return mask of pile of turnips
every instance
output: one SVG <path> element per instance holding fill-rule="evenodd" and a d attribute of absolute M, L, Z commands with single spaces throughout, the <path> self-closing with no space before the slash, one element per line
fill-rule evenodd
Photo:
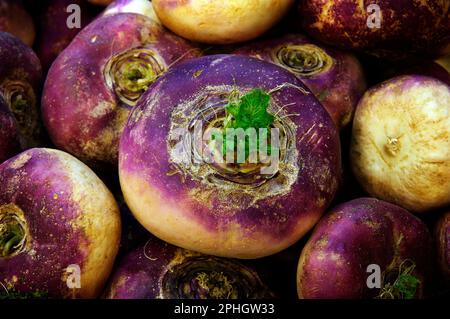
<path fill-rule="evenodd" d="M 380 1 L 332 0 L 229 0 L 105 0 L 0 0 L 0 298 L 97 298 L 118 299 L 339 298 L 415 299 L 448 296 L 450 289 L 450 9 L 445 1 L 431 0 Z"/>

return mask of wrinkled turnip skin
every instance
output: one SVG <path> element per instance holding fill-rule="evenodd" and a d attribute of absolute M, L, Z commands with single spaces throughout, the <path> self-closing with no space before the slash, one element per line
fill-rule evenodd
<path fill-rule="evenodd" d="M 0 0 L 0 31 L 8 32 L 19 38 L 23 42 L 27 45 L 31 47 L 35 39 L 35 29 L 32 18 L 24 8 L 21 0 Z"/>
<path fill-rule="evenodd" d="M 0 208 L 10 211 L 5 205 L 13 206 L 22 211 L 28 228 L 27 241 L 24 251 L 7 258 L 0 258 L 0 281 L 8 290 L 21 293 L 40 292 L 50 298 L 93 298 L 99 295 L 110 272 L 118 249 L 120 236 L 120 219 L 117 205 L 113 197 L 106 187 L 88 167 L 67 153 L 49 149 L 32 149 L 22 153 L 0 165 Z M 81 267 L 81 289 L 68 289 L 66 279 L 68 274 L 65 269 L 74 263 Z"/>
<path fill-rule="evenodd" d="M 41 32 L 38 41 L 37 52 L 44 70 L 48 70 L 51 64 L 61 52 L 63 50 L 69 45 L 73 38 L 77 35 L 79 31 L 87 25 L 93 17 L 86 6 L 86 2 L 83 0 L 50 0 L 41 14 L 40 21 Z M 67 19 L 73 12 L 67 13 L 67 7 L 72 4 L 80 6 L 81 12 L 81 28 L 67 28 Z"/>
<path fill-rule="evenodd" d="M 434 78 L 416 75 L 398 77 L 387 81 L 368 90 L 358 104 L 353 125 L 351 156 L 353 172 L 360 183 L 370 195 L 399 205 L 413 212 L 423 212 L 450 204 L 450 86 Z"/>
<path fill-rule="evenodd" d="M 240 289 L 245 289 L 248 295 L 239 294 L 239 298 L 267 298 L 273 295 L 263 283 L 262 283 L 258 275 L 253 269 L 243 265 L 234 260 L 226 259 L 203 255 L 174 246 L 164 242 L 155 237 L 151 236 L 146 243 L 140 246 L 131 252 L 122 259 L 112 276 L 107 288 L 103 295 L 106 299 L 179 299 L 181 296 L 174 295 L 164 290 L 163 280 L 167 273 L 174 272 L 176 277 L 180 282 L 172 282 L 171 288 L 177 291 L 183 290 L 181 285 L 186 282 L 182 277 L 188 274 L 177 272 L 177 266 L 182 265 L 188 265 L 197 258 L 202 258 L 204 265 L 208 265 L 208 261 L 213 261 L 207 270 L 212 272 L 217 271 L 223 271 L 213 266 L 223 263 L 225 267 L 232 264 L 233 268 L 230 267 L 226 268 L 228 279 L 234 280 L 232 284 L 235 288 L 241 286 Z M 183 298 L 195 299 L 212 298 L 217 298 L 218 296 L 203 293 L 192 286 L 195 282 L 195 278 L 188 277 L 191 281 L 192 295 L 187 293 Z M 232 275 L 238 269 L 249 274 L 254 281 L 248 282 L 240 282 L 238 277 Z M 220 284 L 216 287 L 220 288 Z"/>
<path fill-rule="evenodd" d="M 318 220 L 334 196 L 337 188 L 340 171 L 340 145 L 337 130 L 331 118 L 310 91 L 291 73 L 271 63 L 239 55 L 216 55 L 189 61 L 173 69 L 153 85 L 142 98 L 130 117 L 121 139 L 119 155 L 119 172 L 121 185 L 127 204 L 141 224 L 154 234 L 167 242 L 192 250 L 219 256 L 242 258 L 257 258 L 273 254 L 291 245 L 307 232 Z M 251 204 L 252 197 L 243 191 L 239 184 L 232 183 L 231 193 L 219 184 L 210 184 L 191 177 L 173 173 L 167 143 L 173 107 L 192 100 L 193 96 L 204 93 L 207 88 L 221 88 L 225 85 L 235 87 L 240 91 L 258 88 L 269 91 L 287 82 L 303 89 L 304 93 L 296 88 L 284 88 L 272 94 L 272 101 L 283 108 L 286 114 L 299 114 L 291 119 L 298 128 L 294 128 L 295 146 L 298 153 L 296 165 L 301 165 L 300 171 L 291 176 L 295 182 L 282 194 L 271 197 L 261 193 L 256 203 Z"/>
<path fill-rule="evenodd" d="M 19 153 L 21 149 L 20 145 L 19 134 L 17 126 L 14 118 L 7 106 L 2 97 L 0 95 L 0 164 L 6 160 Z"/>
<path fill-rule="evenodd" d="M 101 15 L 107 15 L 126 12 L 142 14 L 150 18 L 156 22 L 160 23 L 160 22 L 155 12 L 151 1 L 147 0 L 116 0 L 107 7 Z"/>
<path fill-rule="evenodd" d="M 310 239 L 302 251 L 298 266 L 297 279 L 298 294 L 300 298 L 310 299 L 373 298 L 380 293 L 380 289 L 368 289 L 366 282 L 368 277 L 371 273 L 366 272 L 367 266 L 371 264 L 376 264 L 380 266 L 382 272 L 393 270 L 404 260 L 409 259 L 414 262 L 416 266 L 413 274 L 422 282 L 415 297 L 422 296 L 431 261 L 431 238 L 426 225 L 413 215 L 398 206 L 371 198 L 361 198 L 339 205 L 326 214 L 316 227 Z"/>
<path fill-rule="evenodd" d="M 131 106 L 121 102 L 114 90 L 109 88 L 104 77 L 103 71 L 109 59 L 114 56 L 135 48 L 143 47 L 154 51 L 159 57 L 166 68 L 181 60 L 197 56 L 196 50 L 184 40 L 164 30 L 150 19 L 140 14 L 122 13 L 98 18 L 79 33 L 72 42 L 57 59 L 51 67 L 45 84 L 42 102 L 42 110 L 44 122 L 54 143 L 60 148 L 73 154 L 93 166 L 117 165 L 117 155 L 119 138 L 128 116 Z"/>
<path fill-rule="evenodd" d="M 35 53 L 19 39 L 6 32 L 0 32 L 0 92 L 17 121 L 21 134 L 21 144 L 23 148 L 35 147 L 42 144 L 42 130 L 40 122 L 40 113 L 39 108 L 40 92 L 42 85 L 42 70 L 40 62 Z M 25 95 L 33 102 L 17 110 L 12 104 L 11 89 L 12 83 L 18 84 L 25 88 Z"/>
<path fill-rule="evenodd" d="M 436 239 L 439 266 L 444 277 L 450 283 L 450 213 L 445 213 L 440 219 L 437 224 L 435 233 Z"/>
<path fill-rule="evenodd" d="M 274 49 L 294 45 L 298 46 L 307 45 L 313 45 L 318 47 L 324 51 L 331 59 L 332 67 L 316 74 L 308 76 L 303 76 L 294 72 L 299 78 L 314 94 L 327 110 L 338 127 L 342 128 L 350 123 L 357 104 L 367 87 L 362 67 L 357 59 L 351 54 L 322 46 L 299 34 L 289 34 L 282 37 L 270 40 L 262 41 L 242 47 L 233 53 L 247 55 L 264 60 L 286 67 L 281 61 L 274 56 Z"/>
<path fill-rule="evenodd" d="M 449 53 L 450 47 L 450 10 L 447 1 L 437 0 L 428 0 L 424 1 L 418 0 L 379 0 L 367 1 L 345 0 L 341 1 L 333 0 L 302 0 L 299 6 L 304 29 L 313 37 L 325 43 L 347 49 L 351 48 L 384 57 L 398 58 L 409 53 L 418 53 L 432 55 L 444 55 Z M 381 10 L 381 28 L 369 28 L 367 24 L 368 17 L 374 12 L 367 9 L 370 4 L 378 5 Z"/>
<path fill-rule="evenodd" d="M 219 0 L 153 0 L 152 3 L 157 14 L 162 23 L 168 28 L 177 34 L 193 41 L 212 44 L 228 44 L 246 41 L 256 38 L 266 32 L 280 20 L 287 12 L 294 2 L 293 0 L 229 0 L 225 1 Z"/>

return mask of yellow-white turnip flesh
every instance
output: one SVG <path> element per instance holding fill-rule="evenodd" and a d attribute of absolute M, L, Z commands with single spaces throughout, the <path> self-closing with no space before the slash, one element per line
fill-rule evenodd
<path fill-rule="evenodd" d="M 213 44 L 227 44 L 241 42 L 251 40 L 258 37 L 267 31 L 282 19 L 294 2 L 293 0 L 229 0 L 225 1 L 221 0 L 153 0 L 152 2 L 155 10 L 159 18 L 166 27 L 181 36 L 194 41 Z"/>
<path fill-rule="evenodd" d="M 434 78 L 415 75 L 408 75 L 394 78 L 374 87 L 365 93 L 357 108 L 353 125 L 351 152 L 352 168 L 357 178 L 366 191 L 373 196 L 399 205 L 413 212 L 424 212 L 450 204 L 450 86 Z"/>

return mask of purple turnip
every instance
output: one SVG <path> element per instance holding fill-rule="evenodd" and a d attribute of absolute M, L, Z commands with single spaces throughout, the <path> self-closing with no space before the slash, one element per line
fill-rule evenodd
<path fill-rule="evenodd" d="M 263 284 L 256 271 L 234 260 L 204 255 L 173 246 L 151 236 L 146 244 L 133 251 L 122 259 L 112 277 L 104 296 L 109 299 L 237 299 L 268 298 L 273 296 L 269 289 Z"/>
<path fill-rule="evenodd" d="M 436 239 L 438 259 L 438 263 L 442 273 L 446 281 L 450 282 L 450 213 L 445 213 L 440 219 L 437 224 L 435 233 Z"/>
<path fill-rule="evenodd" d="M 119 13 L 98 18 L 79 33 L 68 47 L 58 57 L 50 69 L 45 85 L 42 102 L 42 110 L 44 122 L 54 143 L 60 148 L 95 166 L 101 166 L 107 164 L 116 165 L 119 138 L 130 111 L 144 91 L 170 67 L 178 62 L 198 55 L 198 51 L 184 40 L 166 31 L 151 19 L 139 14 Z"/>
<path fill-rule="evenodd" d="M 298 294 L 300 298 L 389 298 L 399 298 L 406 299 L 422 297 L 430 269 L 431 259 L 431 237 L 425 224 L 413 215 L 402 208 L 389 203 L 370 198 L 361 198 L 339 205 L 321 219 L 301 254 L 298 267 L 297 280 Z M 379 273 L 374 272 L 377 267 Z"/>
<path fill-rule="evenodd" d="M 380 56 L 394 58 L 401 57 L 409 53 L 423 53 L 433 55 L 442 55 L 450 53 L 450 11 L 448 1 L 434 0 L 419 1 L 413 0 L 376 0 L 368 1 L 346 0 L 302 0 L 299 5 L 304 28 L 309 34 L 320 41 L 346 49 L 356 49 Z"/>
<path fill-rule="evenodd" d="M 48 0 L 40 18 L 40 30 L 37 48 L 37 53 L 41 61 L 44 70 L 48 70 L 51 64 L 64 48 L 65 49 L 69 45 L 72 40 L 84 26 L 86 26 L 93 17 L 93 15 L 88 9 L 84 0 Z M 72 13 L 66 11 L 70 5 L 78 5 L 80 8 L 81 18 L 80 22 L 81 22 L 80 28 L 76 27 L 69 27 L 67 24 L 67 20 Z"/>
<path fill-rule="evenodd" d="M 33 21 L 31 17 L 28 13 L 23 6 L 22 0 L 0 0 L 0 31 L 2 31 L 10 33 L 17 37 L 30 47 L 32 46 L 35 38 L 35 29 Z"/>
<path fill-rule="evenodd" d="M 22 147 L 27 148 L 37 146 L 41 144 L 42 136 L 42 128 L 40 123 L 39 106 L 40 92 L 42 84 L 42 71 L 39 59 L 32 50 L 17 38 L 6 32 L 0 32 L 0 95 L 2 95 L 8 107 L 15 117 L 20 133 Z"/>
<path fill-rule="evenodd" d="M 12 294 L 39 295 L 51 298 L 92 298 L 98 296 L 111 271 L 118 248 L 120 236 L 120 219 L 117 205 L 111 193 L 96 175 L 85 165 L 67 153 L 55 150 L 38 148 L 23 152 L 0 165 L 0 244 L 0 294 Z"/>
<path fill-rule="evenodd" d="M 248 55 L 280 65 L 293 73 L 305 83 L 331 115 L 336 125 L 341 128 L 349 124 L 352 118 L 356 105 L 366 89 L 366 84 L 362 68 L 357 59 L 351 54 L 322 46 L 299 34 L 290 34 L 278 38 L 262 41 L 245 46 L 235 51 L 234 53 Z"/>
<path fill-rule="evenodd" d="M 21 149 L 20 144 L 18 128 L 14 117 L 8 108 L 2 97 L 0 95 L 0 164 L 6 160 L 19 153 Z"/>
<path fill-rule="evenodd" d="M 112 0 L 86 0 L 89 2 L 95 5 L 107 6 L 108 5 L 112 3 L 114 1 Z"/>
<path fill-rule="evenodd" d="M 250 40 L 258 37 L 267 31 L 283 18 L 293 4 L 295 0 L 229 0 L 225 1 L 219 0 L 153 0 L 152 2 L 156 13 L 158 17 L 165 26 L 177 34 L 190 40 L 204 43 L 217 44 L 228 44 Z"/>
<path fill-rule="evenodd" d="M 410 75 L 393 78 L 368 90 L 359 103 L 354 117 L 351 151 L 352 168 L 358 181 L 370 195 L 399 205 L 413 212 L 422 212 L 450 204 L 450 86 L 434 78 L 416 75 Z"/>
<path fill-rule="evenodd" d="M 330 116 L 304 84 L 290 72 L 274 64 L 241 55 L 215 55 L 188 61 L 174 68 L 162 77 L 146 92 L 132 112 L 120 141 L 119 160 L 120 181 L 126 202 L 140 223 L 159 238 L 181 247 L 211 255 L 241 258 L 256 258 L 276 253 L 297 241 L 316 223 L 333 198 L 339 183 L 340 167 L 340 146 L 337 129 Z M 227 145 L 231 161 L 224 162 L 219 154 L 225 144 L 198 140 L 198 136 L 215 130 L 221 133 L 227 131 L 230 123 L 242 131 L 266 127 L 278 135 L 278 144 L 269 143 L 274 147 L 269 160 L 262 155 L 252 162 L 240 152 Z M 238 145 L 246 144 L 246 139 L 238 137 Z"/>

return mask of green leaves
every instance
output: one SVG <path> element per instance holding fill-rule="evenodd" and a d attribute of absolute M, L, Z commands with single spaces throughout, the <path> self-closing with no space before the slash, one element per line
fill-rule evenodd
<path fill-rule="evenodd" d="M 420 283 L 420 280 L 414 276 L 409 274 L 401 274 L 398 278 L 394 284 L 394 289 L 398 291 L 404 299 L 412 299 L 415 297 L 417 289 Z"/>
<path fill-rule="evenodd" d="M 270 100 L 270 95 L 260 89 L 255 89 L 240 98 L 239 100 L 230 102 L 225 108 L 225 109 L 228 114 L 224 124 L 224 128 L 241 128 L 245 129 L 250 128 L 267 128 L 274 122 L 274 116 L 268 113 L 267 110 Z"/>
<path fill-rule="evenodd" d="M 234 148 L 238 148 L 245 147 L 245 158 L 248 158 L 249 154 L 256 150 L 250 147 L 252 146 L 247 135 L 244 140 L 234 143 L 234 136 L 230 138 L 226 133 L 227 129 L 241 129 L 246 130 L 250 128 L 254 128 L 257 134 L 256 151 L 259 150 L 260 139 L 263 138 L 268 139 L 269 135 L 269 130 L 267 130 L 265 136 L 259 136 L 259 128 L 270 128 L 274 121 L 274 116 L 267 112 L 270 101 L 270 95 L 262 90 L 260 89 L 255 89 L 236 100 L 231 100 L 225 108 L 227 116 L 224 122 L 223 145 L 222 153 L 226 155 L 227 145 L 234 145 Z M 268 154 L 270 155 L 271 151 L 270 147 L 268 145 Z"/>

